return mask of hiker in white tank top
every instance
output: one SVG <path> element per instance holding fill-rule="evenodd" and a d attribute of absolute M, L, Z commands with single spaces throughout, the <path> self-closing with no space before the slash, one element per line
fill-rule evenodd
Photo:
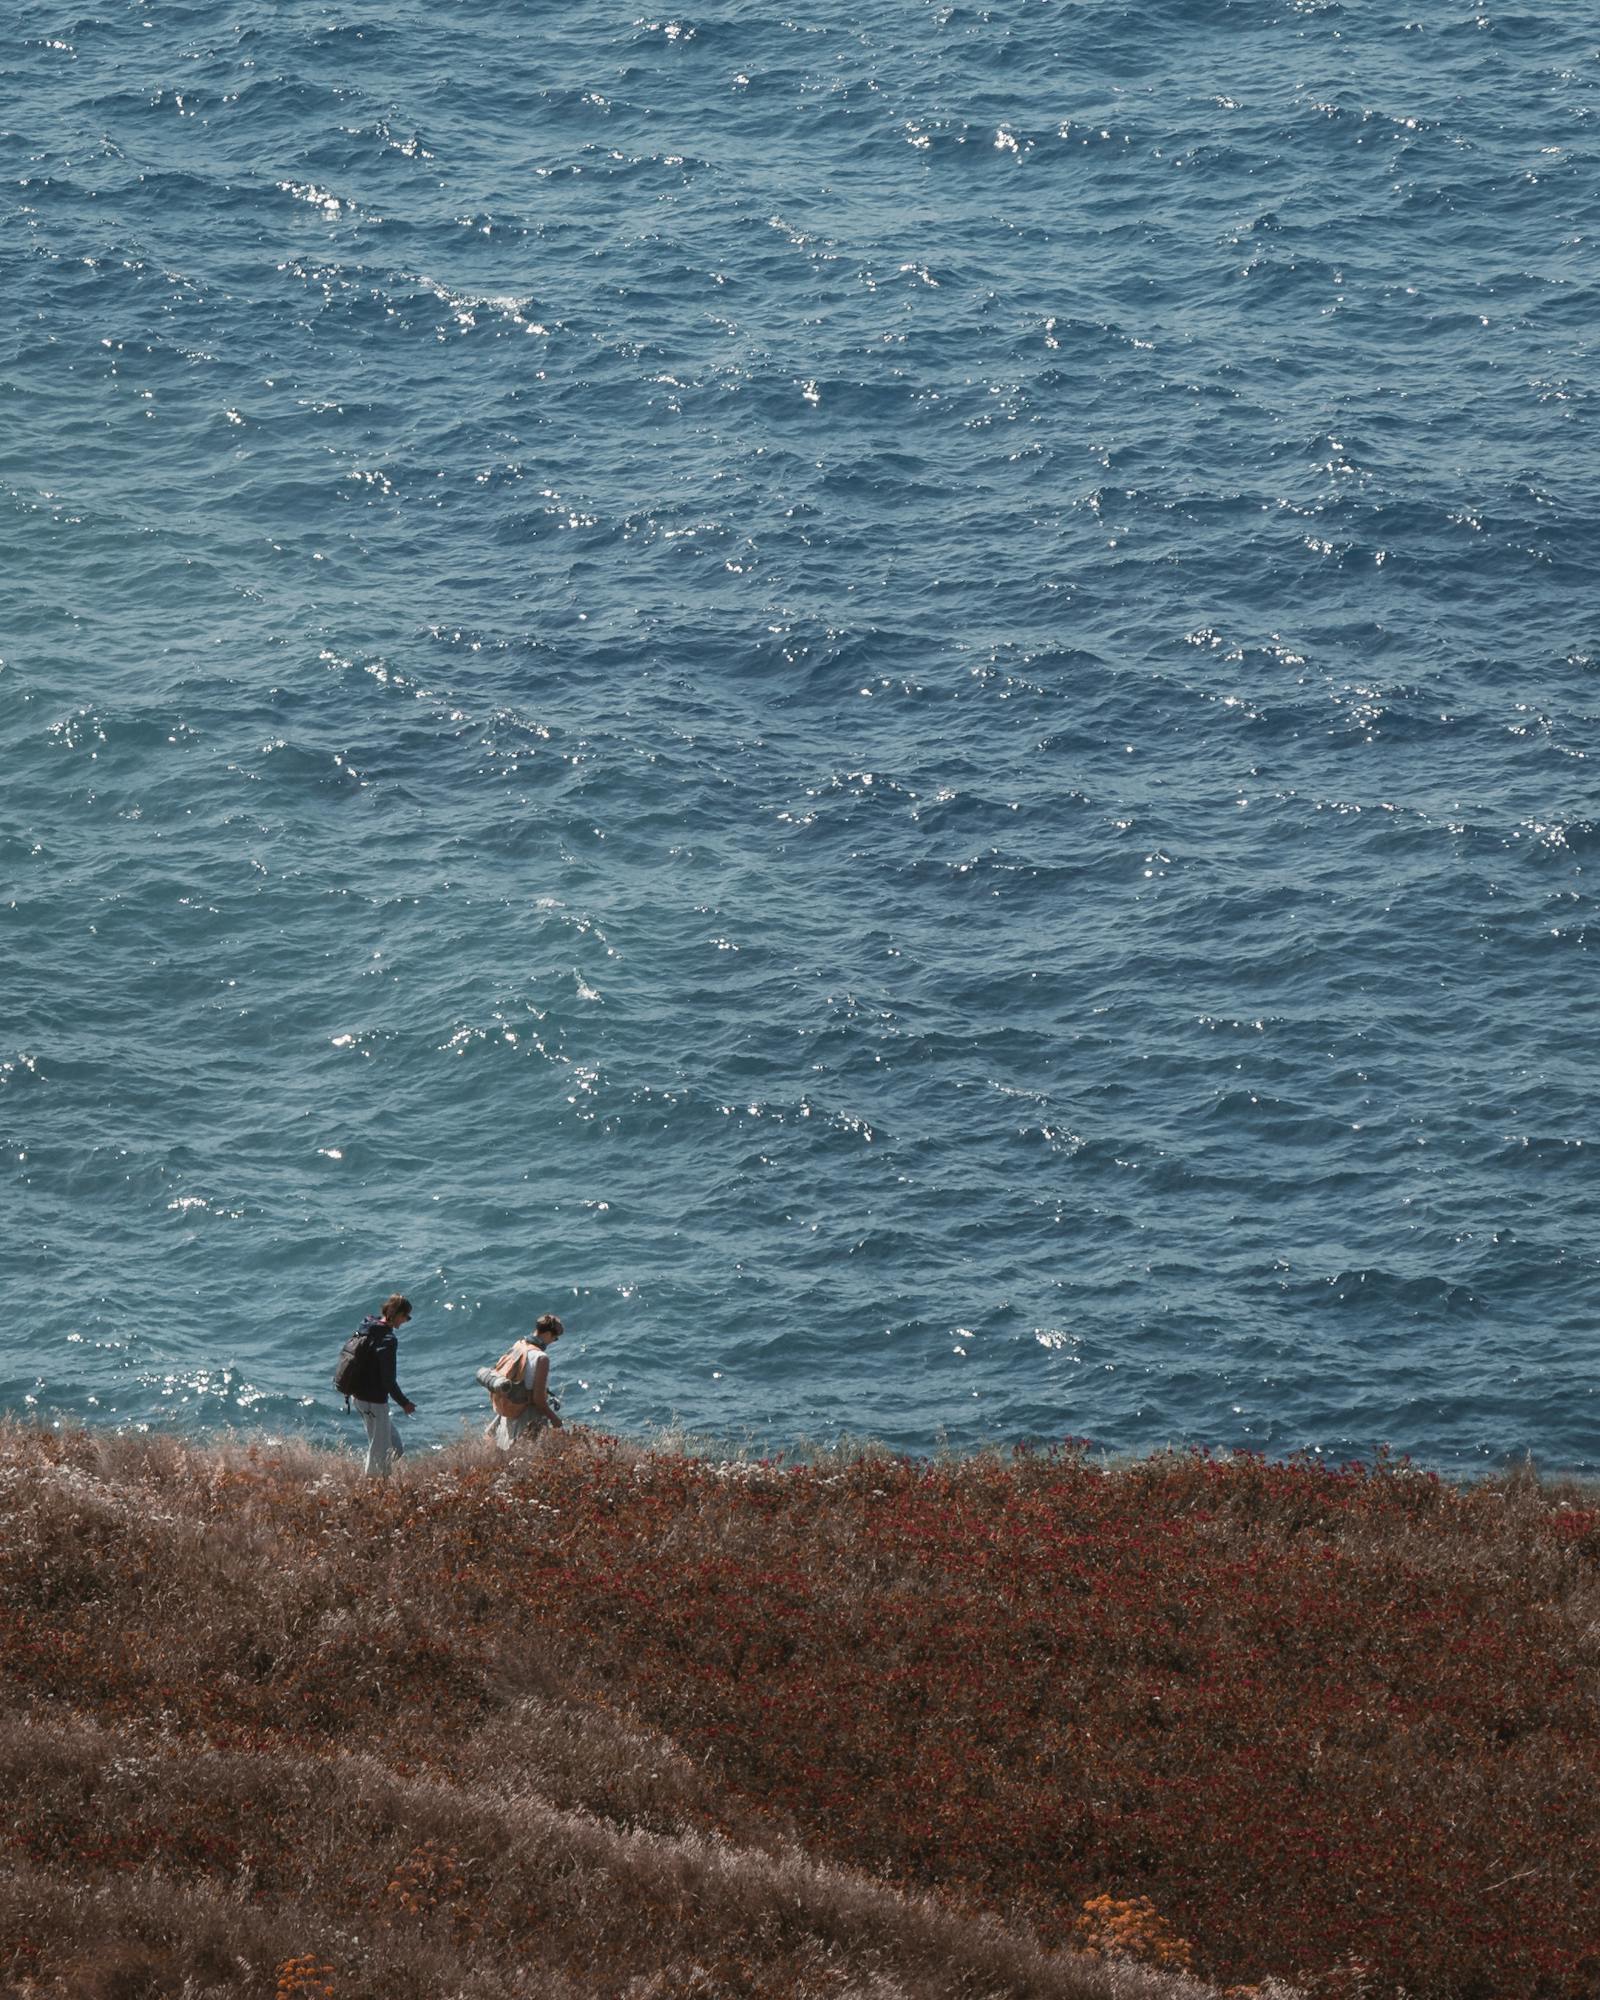
<path fill-rule="evenodd" d="M 496 1412 L 484 1434 L 507 1452 L 520 1436 L 534 1437 L 546 1427 L 562 1428 L 557 1406 L 548 1393 L 548 1348 L 564 1331 L 562 1320 L 550 1313 L 539 1317 L 531 1336 L 514 1344 L 497 1371 L 511 1381 L 511 1391 L 493 1396 Z"/>

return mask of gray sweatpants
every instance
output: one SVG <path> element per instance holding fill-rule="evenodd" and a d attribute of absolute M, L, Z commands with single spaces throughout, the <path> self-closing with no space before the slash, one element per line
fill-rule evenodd
<path fill-rule="evenodd" d="M 402 1440 L 390 1417 L 388 1398 L 378 1403 L 352 1397 L 354 1406 L 361 1416 L 365 1427 L 368 1443 L 365 1471 L 368 1476 L 383 1478 L 387 1476 L 391 1459 L 403 1456 Z"/>

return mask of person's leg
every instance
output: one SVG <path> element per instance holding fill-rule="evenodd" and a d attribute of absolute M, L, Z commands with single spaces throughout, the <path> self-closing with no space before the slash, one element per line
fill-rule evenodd
<path fill-rule="evenodd" d="M 382 1402 L 371 1402 L 355 1398 L 355 1406 L 360 1413 L 365 1427 L 368 1443 L 365 1471 L 368 1476 L 382 1478 L 387 1476 L 390 1457 L 398 1454 L 398 1443 L 389 1416 L 387 1398 Z"/>
<path fill-rule="evenodd" d="M 531 1409 L 524 1410 L 513 1422 L 504 1448 L 509 1450 L 512 1443 L 520 1439 L 530 1445 L 547 1427 L 546 1418 Z"/>

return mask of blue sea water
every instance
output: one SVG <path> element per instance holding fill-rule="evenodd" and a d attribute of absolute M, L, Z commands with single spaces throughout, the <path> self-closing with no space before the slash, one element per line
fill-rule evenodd
<path fill-rule="evenodd" d="M 664 1422 L 771 1446 L 853 1432 L 908 1450 L 1073 1435 L 1119 1451 L 1190 1442 L 1347 1456 L 1382 1442 L 1458 1474 L 1531 1450 L 1547 1467 L 1598 1470 L 1594 876 L 1600 853 L 1600 508 L 1595 441 L 1600 54 L 1592 16 L 1565 3 L 1383 9 L 1358 0 L 999 0 L 993 5 L 711 4 L 679 17 L 529 0 L 19 0 L 0 60 L 0 1188 L 0 1405 L 42 1417 L 350 1436 L 326 1379 L 343 1333 L 396 1286 L 417 1304 L 402 1353 L 423 1447 L 480 1412 L 472 1371 L 547 1308 L 569 1323 L 554 1373 L 570 1414 L 629 1433 Z"/>

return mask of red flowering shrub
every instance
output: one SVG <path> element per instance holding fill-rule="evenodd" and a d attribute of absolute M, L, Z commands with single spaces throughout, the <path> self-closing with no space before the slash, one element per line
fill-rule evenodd
<path fill-rule="evenodd" d="M 239 1451 L 0 1429 L 0 1836 L 14 1869 L 0 1885 L 0 1976 L 33 1993 L 88 1991 L 83 1909 L 158 1967 L 154 1991 L 264 1992 L 293 1973 L 360 1995 L 514 1995 L 530 1952 L 549 1994 L 1178 1994 L 1188 1970 L 1240 1991 L 1376 2000 L 1591 2000 L 1600 1990 L 1600 1508 L 1527 1479 L 1460 1489 L 1409 1472 L 1179 1456 L 1102 1470 L 1074 1452 L 916 1464 L 881 1459 L 722 1466 L 568 1434 L 507 1463 L 462 1448 L 374 1487 L 345 1464 L 290 1446 Z"/>

